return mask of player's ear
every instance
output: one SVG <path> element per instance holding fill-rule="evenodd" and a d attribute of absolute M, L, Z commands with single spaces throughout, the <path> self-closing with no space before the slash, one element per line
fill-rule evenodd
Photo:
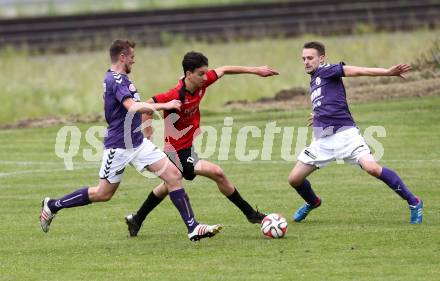
<path fill-rule="evenodd" d="M 121 52 L 118 57 L 119 62 L 120 61 L 123 61 L 125 57 L 125 56 L 124 52 Z"/>
<path fill-rule="evenodd" d="M 319 58 L 319 63 L 322 64 L 325 62 L 325 55 L 320 55 Z"/>

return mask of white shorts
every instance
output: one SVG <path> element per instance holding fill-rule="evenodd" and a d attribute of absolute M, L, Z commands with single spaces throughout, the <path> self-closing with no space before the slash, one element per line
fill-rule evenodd
<path fill-rule="evenodd" d="M 313 140 L 309 147 L 307 147 L 302 151 L 298 157 L 298 160 L 306 164 L 313 165 L 319 168 L 323 168 L 324 167 L 333 161 L 339 161 L 343 160 L 343 162 L 353 164 L 358 164 L 360 158 L 365 155 L 371 154 L 370 150 L 364 139 L 357 128 L 353 127 L 353 128 L 348 129 L 329 136 Z"/>
<path fill-rule="evenodd" d="M 128 149 L 117 148 L 115 149 L 105 149 L 103 153 L 103 158 L 99 174 L 100 179 L 107 179 L 111 183 L 117 183 L 121 181 L 123 172 L 128 164 L 132 165 L 137 171 L 141 172 L 148 166 L 166 157 L 166 154 L 162 151 L 148 139 L 144 138 L 142 144 L 136 148 Z"/>

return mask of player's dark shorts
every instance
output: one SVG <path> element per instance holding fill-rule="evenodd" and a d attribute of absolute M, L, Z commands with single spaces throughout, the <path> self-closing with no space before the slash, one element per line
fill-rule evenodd
<path fill-rule="evenodd" d="M 186 180 L 193 180 L 196 176 L 195 171 L 195 167 L 199 159 L 197 154 L 194 150 L 193 146 L 175 152 L 164 151 L 168 157 L 175 165 L 181 172 L 183 176 Z"/>

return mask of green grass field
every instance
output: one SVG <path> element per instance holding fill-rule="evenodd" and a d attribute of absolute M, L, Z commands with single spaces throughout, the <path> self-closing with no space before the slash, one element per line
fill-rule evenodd
<path fill-rule="evenodd" d="M 130 11 L 144 9 L 152 9 L 175 8 L 199 6 L 209 6 L 230 4 L 253 3 L 259 3 L 270 2 L 267 0 L 132 0 L 128 1 L 116 0 L 97 0 L 93 1 L 87 0 L 63 1 L 44 0 L 42 1 L 30 1 L 26 2 L 20 1 L 6 1 L 0 11 L 0 17 L 38 16 L 57 15 L 68 15 L 82 13 L 121 11 Z"/>
<path fill-rule="evenodd" d="M 56 157 L 54 150 L 56 133 L 60 127 L 8 130 L 0 131 L 0 243 L 0 280 L 254 280 L 438 280 L 440 273 L 440 222 L 439 192 L 440 136 L 438 132 L 440 97 L 352 105 L 352 112 L 362 130 L 374 124 L 384 126 L 388 137 L 378 139 L 386 149 L 381 163 L 396 170 L 415 193 L 425 199 L 424 224 L 415 226 L 408 224 L 409 214 L 406 203 L 400 199 L 381 182 L 350 166 L 334 164 L 312 175 L 310 180 L 325 203 L 303 223 L 290 223 L 291 214 L 303 202 L 287 183 L 287 176 L 294 163 L 282 161 L 279 152 L 281 137 L 276 137 L 272 161 L 238 162 L 234 156 L 234 140 L 228 161 L 217 161 L 217 154 L 212 155 L 211 160 L 221 165 L 246 199 L 266 212 L 280 212 L 289 219 L 289 229 L 286 238 L 278 240 L 268 240 L 261 235 L 258 226 L 249 224 L 236 208 L 218 192 L 214 183 L 202 178 L 186 183 L 186 188 L 199 221 L 224 224 L 224 231 L 214 238 L 192 243 L 186 238 L 186 229 L 168 198 L 150 215 L 137 238 L 129 238 L 123 217 L 136 209 L 158 181 L 145 179 L 129 168 L 117 193 L 110 202 L 61 211 L 55 219 L 48 234 L 42 233 L 38 220 L 41 199 L 45 196 L 60 196 L 81 186 L 96 183 L 100 162 L 87 162 L 82 159 L 82 149 L 89 148 L 82 137 L 80 155 L 74 158 L 75 170 L 66 172 L 62 160 Z M 296 110 L 291 112 L 234 113 L 234 133 L 244 125 L 253 125 L 263 129 L 268 121 L 277 121 L 277 126 L 303 126 L 309 110 Z M 224 115 L 212 114 L 203 118 L 202 124 L 220 128 Z M 261 148 L 261 139 L 250 138 L 248 148 Z M 91 124 L 78 124 L 83 134 Z"/>

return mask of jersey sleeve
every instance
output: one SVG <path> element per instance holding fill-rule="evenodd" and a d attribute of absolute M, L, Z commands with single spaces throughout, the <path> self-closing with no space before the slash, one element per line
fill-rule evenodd
<path fill-rule="evenodd" d="M 172 89 L 167 92 L 154 95 L 152 98 L 155 103 L 165 103 L 174 100 L 178 100 L 179 98 L 178 92 L 174 89 Z"/>
<path fill-rule="evenodd" d="M 127 98 L 132 98 L 132 96 L 128 88 L 128 85 L 123 81 L 120 82 L 122 83 L 115 82 L 114 86 L 115 94 L 116 99 L 121 103 Z"/>
<path fill-rule="evenodd" d="M 216 71 L 212 69 L 210 70 L 206 73 L 207 77 L 207 79 L 204 85 L 205 89 L 206 88 L 218 80 L 218 77 L 216 72 L 214 72 Z"/>
<path fill-rule="evenodd" d="M 346 64 L 343 62 L 338 63 L 340 64 L 330 64 L 323 66 L 320 72 L 319 71 L 319 76 L 322 78 L 337 78 L 344 77 L 345 75 L 343 68 L 343 66 Z"/>

